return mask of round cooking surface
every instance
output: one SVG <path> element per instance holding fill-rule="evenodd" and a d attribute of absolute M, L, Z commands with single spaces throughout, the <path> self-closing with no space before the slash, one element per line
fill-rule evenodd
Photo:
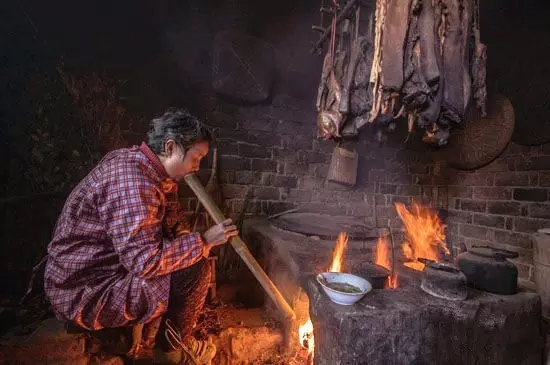
<path fill-rule="evenodd" d="M 333 216 L 316 213 L 295 212 L 283 215 L 271 220 L 271 224 L 277 228 L 287 231 L 301 234 L 309 236 L 317 236 L 321 239 L 331 240 L 336 239 L 339 233 L 343 232 L 347 233 L 349 238 L 355 240 L 366 240 L 376 238 L 390 234 L 386 228 L 373 228 L 369 227 L 359 219 L 353 217 L 337 216 Z"/>
<path fill-rule="evenodd" d="M 474 246 L 468 250 L 469 252 L 479 256 L 490 258 L 501 259 L 510 258 L 514 258 L 518 257 L 518 253 L 494 248 L 485 246 Z"/>

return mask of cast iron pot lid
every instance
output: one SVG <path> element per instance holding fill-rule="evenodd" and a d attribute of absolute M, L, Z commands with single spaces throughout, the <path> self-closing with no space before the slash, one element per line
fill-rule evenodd
<path fill-rule="evenodd" d="M 416 259 L 426 265 L 425 266 L 425 267 L 448 272 L 451 273 L 456 273 L 460 272 L 460 269 L 453 264 L 452 263 L 441 261 L 443 262 L 437 262 L 433 260 L 422 258 L 420 258 Z"/>
<path fill-rule="evenodd" d="M 376 264 L 370 263 L 364 263 L 360 264 L 353 265 L 351 271 L 365 278 L 386 278 L 390 275 L 391 271 L 386 268 Z"/>
<path fill-rule="evenodd" d="M 480 246 L 478 247 L 473 247 L 467 251 L 476 255 L 489 258 L 501 259 L 514 258 L 518 257 L 519 255 L 518 253 L 510 251 L 498 249 L 486 246 Z"/>
<path fill-rule="evenodd" d="M 287 213 L 271 220 L 271 224 L 280 229 L 309 236 L 317 236 L 321 239 L 326 240 L 332 240 L 337 238 L 340 232 L 344 232 L 348 234 L 349 239 L 356 240 L 364 240 L 375 239 L 381 236 L 389 235 L 389 231 L 385 228 L 372 228 L 367 226 L 360 220 L 354 217 L 336 216 L 332 216 L 324 214 L 305 212 Z"/>

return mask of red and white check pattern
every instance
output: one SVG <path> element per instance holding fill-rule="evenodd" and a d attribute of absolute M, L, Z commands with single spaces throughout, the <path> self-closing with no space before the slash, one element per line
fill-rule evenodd
<path fill-rule="evenodd" d="M 84 328 L 92 330 L 143 323 L 166 312 L 170 290 L 170 274 L 193 264 L 202 258 L 203 244 L 199 233 L 185 233 L 176 237 L 166 231 L 167 206 L 173 206 L 177 196 L 177 184 L 169 179 L 157 156 L 143 143 L 142 146 L 110 152 L 72 191 L 57 222 L 52 240 L 48 247 L 48 258 L 45 274 L 45 291 L 59 319 L 72 321 Z"/>

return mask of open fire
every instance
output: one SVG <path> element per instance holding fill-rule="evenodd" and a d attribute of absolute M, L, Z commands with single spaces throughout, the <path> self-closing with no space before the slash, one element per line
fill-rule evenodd
<path fill-rule="evenodd" d="M 387 269 L 392 273 L 388 279 L 387 287 L 392 289 L 397 288 L 397 283 L 398 275 L 396 272 L 392 272 L 392 267 L 391 250 L 390 246 L 386 237 L 379 237 L 376 248 L 375 264 L 379 265 Z"/>
<path fill-rule="evenodd" d="M 348 242 L 348 235 L 344 232 L 340 232 L 337 240 L 333 256 L 332 262 L 328 271 L 331 272 L 341 272 L 343 260 L 343 254 Z"/>
<path fill-rule="evenodd" d="M 421 271 L 425 265 L 416 259 L 423 258 L 438 261 L 441 253 L 449 254 L 445 241 L 445 226 L 440 220 L 436 212 L 432 209 L 414 202 L 409 210 L 401 203 L 395 203 L 397 212 L 403 223 L 406 235 L 406 241 L 402 244 L 404 256 L 409 260 L 405 265 L 413 269 Z M 393 262 L 392 249 L 387 237 L 380 237 L 377 242 L 375 256 L 375 263 L 391 271 L 386 288 L 394 289 L 398 287 L 398 275 L 392 267 Z M 348 235 L 344 232 L 339 232 L 328 272 L 341 272 L 343 267 L 343 257 L 348 241 Z M 299 337 L 300 345 L 308 349 L 309 358 L 313 360 L 314 347 L 313 325 L 309 317 L 306 322 L 299 326 Z"/>
<path fill-rule="evenodd" d="M 421 271 L 425 265 L 417 260 L 419 258 L 425 258 L 439 262 L 440 255 L 442 252 L 446 254 L 450 253 L 445 242 L 445 226 L 440 220 L 436 212 L 429 207 L 423 206 L 414 201 L 409 211 L 404 204 L 400 203 L 395 204 L 397 212 L 403 223 L 406 234 L 406 242 L 403 243 L 403 252 L 405 256 L 409 261 L 403 265 Z"/>
<path fill-rule="evenodd" d="M 398 225 L 403 237 L 396 239 L 395 227 L 372 227 L 361 218 L 333 216 L 314 213 L 297 214 L 271 222 L 263 219 L 252 222 L 249 232 L 257 244 L 265 244 L 270 274 L 287 288 L 296 317 L 294 332 L 288 335 L 293 338 L 294 358 L 289 364 L 312 364 L 312 360 L 321 364 L 397 363 L 406 364 L 417 362 L 428 364 L 444 363 L 463 364 L 474 362 L 486 364 L 515 364 L 525 352 L 540 354 L 540 299 L 535 292 L 519 291 L 516 295 L 503 297 L 481 291 L 470 291 L 466 301 L 444 301 L 421 289 L 421 283 L 428 275 L 404 265 L 403 244 L 407 253 L 407 260 L 422 260 L 423 255 L 443 262 L 449 258 L 450 243 L 446 242 L 444 220 L 437 209 L 419 202 L 415 204 L 396 205 L 394 216 L 399 216 Z M 316 274 L 329 270 L 354 273 L 371 281 L 377 287 L 352 307 L 343 307 L 332 303 Z M 391 272 L 399 273 L 397 289 L 384 288 L 383 283 Z M 440 341 L 442 328 L 455 340 L 456 344 Z M 535 331 L 521 331 L 522 323 L 527 323 Z M 346 234 L 342 233 L 337 241 L 338 232 L 345 230 L 349 239 L 346 247 Z M 389 351 L 397 342 L 401 351 Z M 443 271 L 441 277 L 451 275 L 452 271 Z M 434 282 L 446 282 L 436 275 Z M 334 326 L 334 318 L 338 318 L 340 326 Z M 478 316 L 479 310 L 488 315 Z M 479 341 L 468 340 L 475 336 Z M 333 236 L 327 243 L 326 236 Z M 306 234 L 312 239 L 303 239 Z"/>
<path fill-rule="evenodd" d="M 333 254 L 332 261 L 329 267 L 328 272 L 341 272 L 343 264 L 343 258 L 344 252 L 348 242 L 348 235 L 344 232 L 340 232 L 338 236 Z M 308 320 L 304 323 L 299 326 L 299 339 L 301 346 L 308 349 L 308 358 L 312 361 L 314 353 L 314 346 L 313 325 L 309 317 Z"/>
<path fill-rule="evenodd" d="M 307 348 L 309 354 L 313 354 L 314 349 L 313 330 L 313 325 L 311 321 L 312 320 L 308 318 L 308 319 L 304 324 L 300 325 L 299 330 L 299 334 L 300 344 L 305 348 Z"/>

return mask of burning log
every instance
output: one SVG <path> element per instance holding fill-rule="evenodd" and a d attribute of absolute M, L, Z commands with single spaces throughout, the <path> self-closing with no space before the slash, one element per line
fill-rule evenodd
<path fill-rule="evenodd" d="M 283 315 L 285 319 L 291 323 L 295 321 L 295 314 L 278 289 L 263 270 L 240 237 L 231 238 L 230 243 L 254 275 L 269 296 L 274 302 Z M 216 205 L 206 191 L 198 179 L 195 174 L 189 174 L 184 177 L 186 182 L 196 195 L 199 200 L 217 225 L 226 219 L 220 209 Z"/>

